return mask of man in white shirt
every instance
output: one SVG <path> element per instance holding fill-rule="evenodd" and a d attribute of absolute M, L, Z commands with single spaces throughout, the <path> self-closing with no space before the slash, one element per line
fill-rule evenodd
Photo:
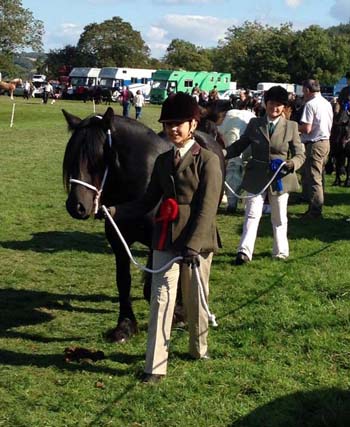
<path fill-rule="evenodd" d="M 299 127 L 302 142 L 305 144 L 306 157 L 302 177 L 303 192 L 306 196 L 309 203 L 309 207 L 307 211 L 303 216 L 304 219 L 316 219 L 322 217 L 322 209 L 324 202 L 324 170 L 327 160 L 330 148 L 329 138 L 333 121 L 333 111 L 331 105 L 320 93 L 320 85 L 318 80 L 308 79 L 303 82 L 303 92 L 305 101 L 305 105 Z"/>
<path fill-rule="evenodd" d="M 49 80 L 45 85 L 43 89 L 43 101 L 41 101 L 45 104 L 47 104 L 47 103 L 49 96 L 53 94 L 53 87 L 50 82 Z"/>

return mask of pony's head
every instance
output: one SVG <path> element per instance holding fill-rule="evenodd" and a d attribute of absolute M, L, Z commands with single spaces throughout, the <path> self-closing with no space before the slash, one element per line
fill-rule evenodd
<path fill-rule="evenodd" d="M 104 175 L 108 161 L 110 150 L 107 132 L 112 126 L 112 120 L 114 113 L 112 108 L 108 108 L 106 112 L 103 116 L 92 116 L 83 120 L 62 110 L 72 134 L 65 151 L 63 163 L 63 180 L 65 188 L 68 193 L 68 197 L 66 203 L 67 210 L 72 217 L 78 219 L 87 219 L 93 212 L 95 205 L 96 197 L 101 189 Z"/>
<path fill-rule="evenodd" d="M 212 101 L 205 106 L 200 107 L 201 117 L 202 120 L 210 120 L 216 124 L 220 124 L 225 116 L 226 112 L 233 108 L 231 100 L 222 100 L 218 100 Z"/>

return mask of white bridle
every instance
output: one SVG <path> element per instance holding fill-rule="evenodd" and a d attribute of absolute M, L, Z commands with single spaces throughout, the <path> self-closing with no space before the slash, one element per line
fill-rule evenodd
<path fill-rule="evenodd" d="M 81 180 L 75 179 L 70 178 L 68 182 L 81 185 L 95 192 L 96 194 L 94 200 L 94 213 L 95 215 L 98 211 L 99 207 L 99 203 L 102 192 L 108 175 L 108 170 L 109 170 L 108 166 L 106 166 L 102 180 L 101 184 L 100 189 L 99 189 L 93 185 Z M 111 131 L 109 128 L 107 131 L 107 136 L 110 149 L 112 145 Z M 102 117 L 96 116 L 100 118 Z"/>

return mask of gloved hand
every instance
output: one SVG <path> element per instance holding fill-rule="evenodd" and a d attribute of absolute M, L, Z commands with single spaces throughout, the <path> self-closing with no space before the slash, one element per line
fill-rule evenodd
<path fill-rule="evenodd" d="M 182 252 L 183 259 L 182 262 L 189 265 L 195 266 L 199 266 L 199 253 L 196 251 L 190 248 L 186 247 Z"/>
<path fill-rule="evenodd" d="M 294 171 L 294 162 L 291 160 L 287 160 L 285 164 L 283 166 L 280 172 L 281 172 L 283 176 L 284 176 Z"/>
<path fill-rule="evenodd" d="M 94 217 L 96 219 L 102 220 L 107 218 L 107 216 L 104 210 L 100 207 Z M 117 210 L 115 206 L 111 206 L 107 208 L 108 211 L 112 217 L 115 215 Z"/>

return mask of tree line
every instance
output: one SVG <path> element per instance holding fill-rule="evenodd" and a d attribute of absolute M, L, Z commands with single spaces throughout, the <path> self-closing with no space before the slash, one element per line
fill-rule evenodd
<path fill-rule="evenodd" d="M 246 21 L 241 25 L 227 28 L 225 36 L 215 47 L 205 48 L 181 39 L 172 39 L 162 59 L 151 58 L 150 50 L 139 32 L 133 29 L 130 23 L 126 22 L 120 17 L 113 17 L 100 23 L 91 23 L 85 27 L 76 45 L 67 45 L 60 49 L 51 50 L 45 55 L 36 55 L 36 71 L 48 73 L 52 77 L 58 77 L 59 68 L 63 65 L 75 67 L 103 67 L 110 66 L 158 69 L 162 68 L 229 72 L 233 81 L 237 81 L 240 87 L 254 88 L 259 81 L 271 81 L 300 83 L 307 78 L 316 78 L 325 85 L 332 85 L 350 69 L 350 22 L 327 28 L 312 25 L 302 30 L 294 30 L 291 23 L 284 23 L 277 26 L 264 25 L 257 22 Z M 42 51 L 43 22 L 35 19 L 29 10 L 23 8 L 20 0 L 0 0 L 0 72 L 10 75 L 18 71 L 13 60 L 15 54 L 28 47 Z"/>

